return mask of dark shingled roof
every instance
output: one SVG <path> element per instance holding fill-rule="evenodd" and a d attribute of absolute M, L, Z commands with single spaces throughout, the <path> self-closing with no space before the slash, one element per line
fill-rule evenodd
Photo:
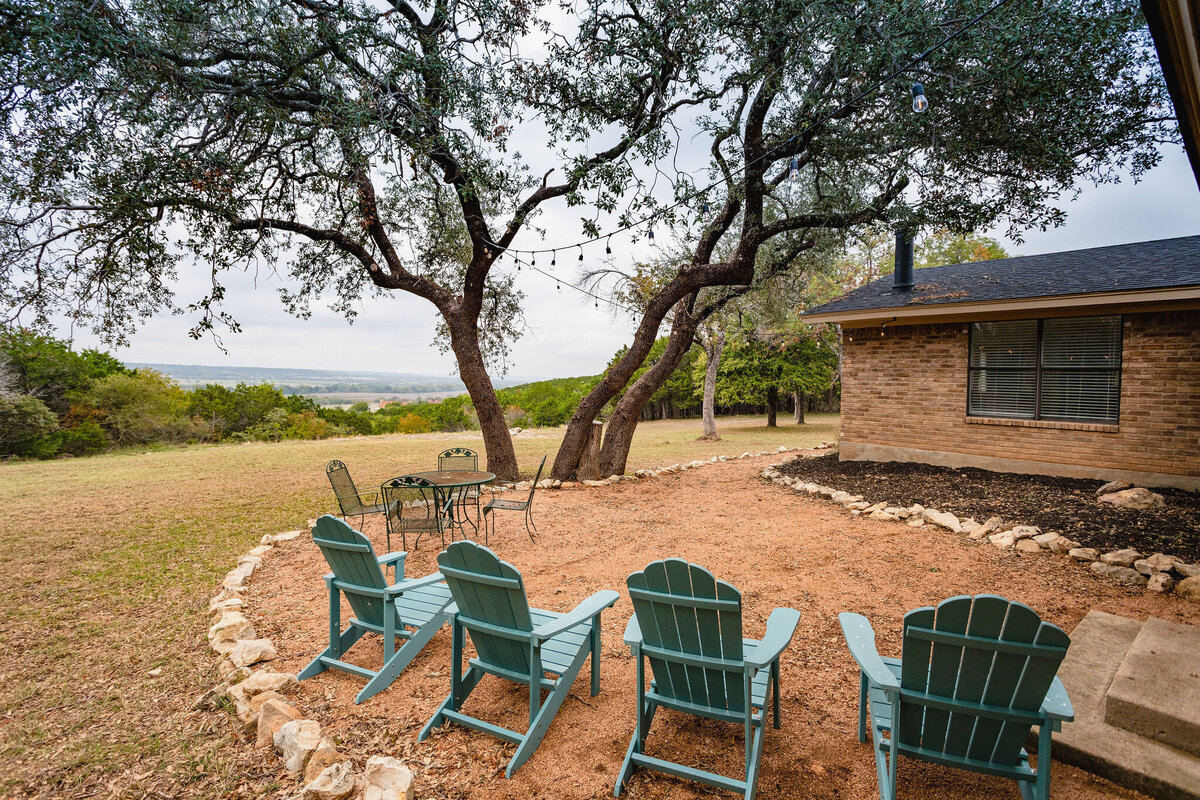
<path fill-rule="evenodd" d="M 1200 235 L 1039 255 L 921 268 L 914 271 L 914 288 L 908 292 L 892 292 L 893 277 L 888 275 L 807 312 L 811 314 L 988 301 L 998 301 L 1107 292 L 1123 292 L 1200 285 Z"/>

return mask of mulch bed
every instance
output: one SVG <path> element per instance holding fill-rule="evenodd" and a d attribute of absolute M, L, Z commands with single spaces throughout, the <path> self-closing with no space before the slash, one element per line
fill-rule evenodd
<path fill-rule="evenodd" d="M 919 504 L 982 521 L 993 516 L 1058 532 L 1088 547 L 1106 550 L 1132 546 L 1146 554 L 1161 552 L 1191 561 L 1200 560 L 1200 494 L 1175 489 L 1155 488 L 1166 499 L 1166 508 L 1141 511 L 1119 509 L 1096 502 L 1095 493 L 1103 481 L 993 472 L 974 468 L 954 468 L 899 462 L 840 461 L 836 453 L 823 456 L 797 459 L 780 466 L 782 473 L 863 496 L 872 502 L 885 501 L 896 506 Z"/>

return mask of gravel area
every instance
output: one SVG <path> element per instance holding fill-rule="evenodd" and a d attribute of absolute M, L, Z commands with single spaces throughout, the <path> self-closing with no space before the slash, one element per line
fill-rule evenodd
<path fill-rule="evenodd" d="M 617 589 L 622 598 L 603 618 L 602 694 L 591 698 L 585 668 L 537 752 L 510 781 L 502 777 L 513 746 L 451 724 L 420 744 L 415 735 L 448 692 L 450 636 L 445 628 L 389 689 L 358 707 L 352 702 L 363 681 L 331 671 L 301 683 L 292 699 L 360 763 L 372 754 L 394 755 L 417 771 L 416 795 L 424 800 L 487 798 L 578 800 L 609 797 L 634 725 L 635 664 L 621 638 L 631 611 L 624 578 L 655 559 L 676 555 L 701 564 L 743 591 L 746 636 L 760 637 L 773 607 L 792 606 L 803 613 L 794 641 L 782 658 L 782 731 L 768 730 L 758 789 L 762 800 L 872 800 L 878 796 L 872 748 L 856 739 L 858 672 L 841 636 L 837 613 L 855 610 L 873 620 L 882 654 L 898 656 L 903 613 L 957 594 L 991 592 L 1021 600 L 1070 632 L 1091 607 L 1140 619 L 1150 615 L 1200 625 L 1200 607 L 1177 598 L 1134 592 L 1097 577 L 1063 557 L 1026 557 L 933 529 L 851 517 L 841 507 L 762 481 L 757 475 L 772 457 L 716 464 L 680 474 L 602 488 L 539 492 L 534 504 L 540 536 L 535 544 L 527 539 L 518 514 L 502 517 L 491 547 L 523 572 L 531 605 L 565 612 L 597 589 Z M 302 539 L 272 551 L 251 584 L 247 601 L 253 623 L 281 652 L 271 669 L 297 672 L 324 646 L 327 630 L 326 566 L 316 547 Z M 648 752 L 733 775 L 741 768 L 743 744 L 739 726 L 661 711 L 651 729 Z M 900 767 L 900 795 L 922 799 L 1020 798 L 1016 783 L 907 760 Z M 468 710 L 497 723 L 524 729 L 528 705 L 524 690 L 488 677 L 470 698 Z M 734 796 L 670 777 L 638 772 L 627 796 L 636 800 L 687 799 Z M 1055 798 L 1128 798 L 1140 796 L 1070 766 L 1054 765 Z M 424 544 L 407 559 L 410 576 L 432 572 L 439 547 Z M 382 648 L 370 636 L 347 657 L 366 666 L 378 666 Z M 295 781 L 280 772 L 279 797 L 296 792 Z M 367 529 L 382 553 L 382 530 Z"/>

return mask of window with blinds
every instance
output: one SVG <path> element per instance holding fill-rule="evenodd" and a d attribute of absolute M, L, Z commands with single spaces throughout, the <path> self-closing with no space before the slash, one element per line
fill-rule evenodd
<path fill-rule="evenodd" d="M 968 414 L 977 416 L 1115 423 L 1119 417 L 1122 323 L 1120 316 L 1105 316 L 1036 320 L 1022 320 L 972 323 L 968 372 Z"/>

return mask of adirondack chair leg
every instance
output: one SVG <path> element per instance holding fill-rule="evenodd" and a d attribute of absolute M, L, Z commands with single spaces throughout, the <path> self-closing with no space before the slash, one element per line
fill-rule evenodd
<path fill-rule="evenodd" d="M 866 732 L 867 706 L 869 691 L 867 676 L 865 672 L 860 671 L 860 694 L 858 708 L 858 735 L 860 743 L 864 743 L 867 741 Z"/>
<path fill-rule="evenodd" d="M 390 656 L 385 656 L 385 662 L 383 666 L 356 697 L 355 703 L 359 704 L 387 688 L 419 654 L 424 647 L 440 631 L 440 627 L 428 624 L 415 630 L 399 650 Z"/>
<path fill-rule="evenodd" d="M 329 646 L 309 663 L 297 676 L 298 681 L 308 679 L 330 668 L 321 659 L 328 658 L 340 659 L 344 653 L 360 639 L 364 632 L 361 628 L 352 625 L 344 631 L 340 631 L 340 592 L 333 585 L 332 580 L 327 578 L 327 585 L 330 591 L 329 612 Z"/>
<path fill-rule="evenodd" d="M 1036 774 L 1036 780 L 1034 786 L 1027 782 L 1021 782 L 1022 793 L 1032 800 L 1049 800 L 1050 794 L 1051 750 L 1052 729 L 1048 720 L 1043 720 L 1043 724 L 1039 726 L 1038 756 Z"/>
<path fill-rule="evenodd" d="M 591 681 L 591 696 L 597 696 L 600 692 L 600 644 L 601 638 L 600 615 L 596 615 L 592 620 L 592 626 L 590 632 Z"/>
<path fill-rule="evenodd" d="M 489 527 L 488 522 L 491 509 L 487 508 L 484 508 L 483 513 L 483 524 L 485 539 L 485 546 L 487 546 L 489 537 Z M 495 518 L 494 515 L 491 517 L 493 526 Z"/>
<path fill-rule="evenodd" d="M 540 649 L 537 641 L 531 641 L 530 652 L 530 667 L 529 724 L 531 730 L 541 705 L 541 680 L 543 676 Z"/>
<path fill-rule="evenodd" d="M 510 778 L 536 750 L 561 705 L 565 700 L 574 681 L 578 675 L 590 651 L 584 647 L 576 656 L 570 667 L 560 675 L 553 689 L 537 713 L 536 719 L 531 719 L 530 727 L 524 739 L 520 744 L 506 771 L 506 778 Z M 537 679 L 541 676 L 540 658 L 532 666 L 531 674 Z M 531 697 L 535 692 L 531 685 Z"/>
<path fill-rule="evenodd" d="M 781 729 L 780 670 L 780 665 L 777 659 L 771 666 L 771 676 L 774 689 L 773 696 L 773 711 L 774 729 Z"/>
<path fill-rule="evenodd" d="M 746 778 L 747 784 L 745 796 L 746 800 L 754 800 L 757 786 L 757 780 L 765 736 L 765 727 L 761 725 L 755 728 L 753 747 L 748 749 L 748 761 L 746 767 Z"/>

